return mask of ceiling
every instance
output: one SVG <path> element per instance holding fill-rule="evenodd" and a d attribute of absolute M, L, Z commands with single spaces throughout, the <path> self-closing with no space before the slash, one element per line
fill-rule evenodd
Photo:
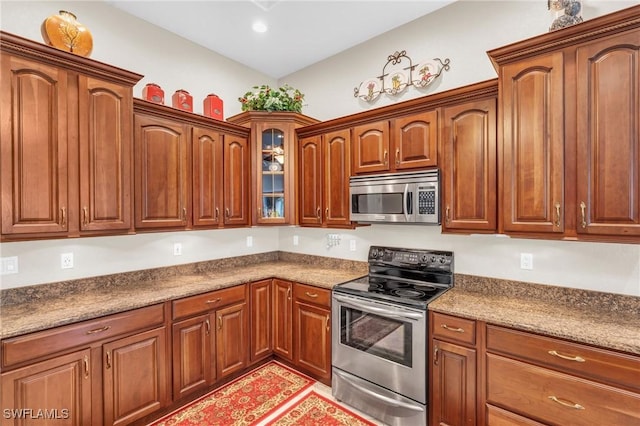
<path fill-rule="evenodd" d="M 412 0 L 408 1 L 384 0 L 367 1 L 293 0 L 250 0 L 166 1 L 104 0 L 109 4 L 125 12 L 140 18 L 276 79 L 281 78 L 445 6 L 456 0 Z M 258 20 L 269 26 L 266 33 L 255 33 L 251 27 Z"/>

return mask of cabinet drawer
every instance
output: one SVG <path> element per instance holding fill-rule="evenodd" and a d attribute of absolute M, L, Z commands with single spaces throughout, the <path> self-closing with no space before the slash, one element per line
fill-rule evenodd
<path fill-rule="evenodd" d="M 311 303 L 323 306 L 330 307 L 330 301 L 331 291 L 317 287 L 296 283 L 294 285 L 294 297 L 298 300 L 302 300 Z"/>
<path fill-rule="evenodd" d="M 469 345 L 475 345 L 476 339 L 476 325 L 475 321 L 434 312 L 432 317 L 433 321 L 431 321 L 432 337 L 466 344 Z"/>
<path fill-rule="evenodd" d="M 487 426 L 546 426 L 543 424 L 516 414 L 491 405 L 486 405 Z"/>
<path fill-rule="evenodd" d="M 234 303 L 245 300 L 245 295 L 246 285 L 235 286 L 173 301 L 173 320 L 183 318 L 212 310 Z"/>
<path fill-rule="evenodd" d="M 507 409 L 530 418 L 551 424 L 563 424 L 575 426 L 610 425 L 640 425 L 640 394 L 634 393 L 539 367 L 493 354 L 487 354 L 486 360 L 487 382 L 486 388 L 487 402 Z"/>
<path fill-rule="evenodd" d="M 487 326 L 487 350 L 496 353 L 555 369 L 631 390 L 636 392 L 640 391 L 640 357 L 636 357 L 565 341 L 561 340 L 494 326 Z"/>
<path fill-rule="evenodd" d="M 63 351 L 75 347 L 112 337 L 153 327 L 164 323 L 164 305 L 160 304 L 70 325 L 3 340 L 2 345 L 2 367 L 7 367 Z"/>

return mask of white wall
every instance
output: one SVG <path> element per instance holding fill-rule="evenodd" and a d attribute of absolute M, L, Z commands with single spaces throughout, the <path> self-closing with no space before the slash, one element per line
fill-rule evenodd
<path fill-rule="evenodd" d="M 640 245 L 542 241 L 486 236 L 440 235 L 440 227 L 374 225 L 350 231 L 319 230 L 291 227 L 179 232 L 110 237 L 8 243 L 0 244 L 1 256 L 19 256 L 20 274 L 3 276 L 1 287 L 6 288 L 253 253 L 282 250 L 365 261 L 368 248 L 371 244 L 453 250 L 456 256 L 456 272 L 640 296 Z M 496 77 L 485 51 L 546 32 L 550 21 L 545 1 L 529 1 L 459 2 L 281 80 L 301 89 L 308 96 L 304 113 L 320 119 L 328 119 Z M 144 83 L 152 81 L 160 84 L 168 96 L 180 87 L 193 93 L 197 113 L 198 101 L 213 90 L 225 100 L 225 117 L 241 110 L 235 99 L 258 82 L 275 84 L 262 75 L 99 2 L 6 2 L 0 3 L 0 23 L 3 30 L 40 41 L 39 23 L 59 9 L 69 9 L 93 32 L 95 44 L 92 58 L 147 75 L 133 94 L 139 97 Z M 424 92 L 409 88 L 400 98 L 382 97 L 372 105 L 353 99 L 353 89 L 362 79 L 379 74 L 389 54 L 404 48 L 412 58 L 447 57 L 451 59 L 451 70 L 444 73 L 440 81 Z M 586 0 L 583 17 L 587 19 L 637 4 L 632 2 Z M 77 268 L 62 271 L 59 267 L 59 254 L 74 251 Z M 524 252 L 533 254 L 534 270 L 525 272 L 519 268 L 519 256 Z M 327 250 L 325 235 L 330 232 L 341 234 L 343 243 Z M 172 242 L 183 243 L 184 256 L 172 256 Z M 254 247 L 247 248 L 245 242 L 248 235 L 254 236 Z M 349 251 L 349 239 L 356 239 L 356 252 Z M 293 235 L 299 235 L 300 245 L 292 246 Z"/>

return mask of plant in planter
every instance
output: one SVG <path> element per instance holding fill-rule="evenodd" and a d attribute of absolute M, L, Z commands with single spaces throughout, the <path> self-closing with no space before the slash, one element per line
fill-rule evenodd
<path fill-rule="evenodd" d="M 269 85 L 254 86 L 252 91 L 246 92 L 243 97 L 238 98 L 242 105 L 242 111 L 289 111 L 301 113 L 302 106 L 302 102 L 304 98 L 304 94 L 286 84 L 278 89 L 272 89 Z"/>

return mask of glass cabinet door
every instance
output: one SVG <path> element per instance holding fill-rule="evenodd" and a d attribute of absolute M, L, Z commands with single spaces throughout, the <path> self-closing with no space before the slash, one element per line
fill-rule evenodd
<path fill-rule="evenodd" d="M 270 128 L 263 131 L 261 135 L 261 146 L 262 164 L 260 176 L 261 190 L 261 200 L 260 219 L 274 219 L 278 218 L 282 220 L 285 216 L 285 180 L 286 160 L 289 154 L 285 152 L 285 134 L 281 129 Z"/>

